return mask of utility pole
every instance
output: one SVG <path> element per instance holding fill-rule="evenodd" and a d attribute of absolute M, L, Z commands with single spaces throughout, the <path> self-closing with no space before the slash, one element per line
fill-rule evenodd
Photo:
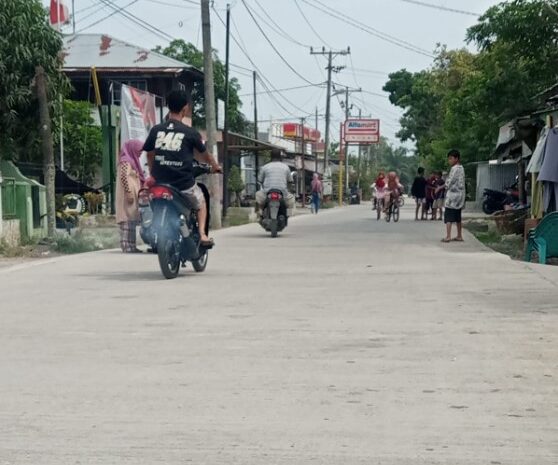
<path fill-rule="evenodd" d="M 74 36 L 76 32 L 75 12 L 75 0 L 72 0 L 72 29 Z"/>
<path fill-rule="evenodd" d="M 360 188 L 361 172 L 361 167 L 362 149 L 362 145 L 363 144 L 359 143 L 358 150 L 358 154 L 357 175 L 357 188 L 361 189 Z M 359 119 L 362 119 L 362 109 L 359 108 Z"/>
<path fill-rule="evenodd" d="M 46 79 L 44 70 L 42 66 L 36 66 L 35 71 L 35 82 L 39 106 L 40 124 L 40 129 L 43 157 L 43 171 L 46 189 L 47 217 L 47 233 L 49 238 L 54 238 L 56 230 L 55 191 L 55 170 L 51 121 L 47 96 Z"/>
<path fill-rule="evenodd" d="M 213 50 L 211 40 L 210 5 L 210 0 L 201 0 L 201 10 L 202 30 L 204 61 L 204 81 L 206 120 L 207 141 L 208 149 L 218 162 L 218 157 L 216 141 L 216 125 L 215 96 L 213 66 Z M 213 229 L 218 229 L 222 227 L 221 216 L 221 209 L 218 201 L 221 194 L 219 187 L 219 179 L 217 174 L 209 175 L 209 184 L 210 192 L 214 200 L 211 204 L 211 225 Z M 224 154 L 225 159 L 228 154 Z"/>
<path fill-rule="evenodd" d="M 306 121 L 304 117 L 301 120 L 301 156 L 302 160 L 301 179 L 302 204 L 302 208 L 305 208 L 306 197 L 305 174 L 305 141 L 304 126 Z"/>
<path fill-rule="evenodd" d="M 227 215 L 227 210 L 229 206 L 229 202 L 228 179 L 230 171 L 230 165 L 228 151 L 229 120 L 228 122 L 230 88 L 229 83 L 230 61 L 230 4 L 227 4 L 226 21 L 226 50 L 225 73 L 225 109 L 223 135 L 223 152 L 224 156 L 223 161 L 223 169 L 224 173 L 223 178 L 223 202 L 222 215 L 224 219 Z"/>
<path fill-rule="evenodd" d="M 324 172 L 326 172 L 329 165 L 329 143 L 330 123 L 331 101 L 332 72 L 338 72 L 344 67 L 333 67 L 333 59 L 340 55 L 350 55 L 350 46 L 346 50 L 338 51 L 326 51 L 324 46 L 321 51 L 315 51 L 311 47 L 310 55 L 323 55 L 328 57 L 328 64 L 327 68 L 328 72 L 327 88 L 326 103 L 325 147 L 324 160 Z"/>
<path fill-rule="evenodd" d="M 257 73 L 254 69 L 253 74 L 253 88 L 254 122 L 254 135 L 255 141 L 259 139 L 258 119 L 257 102 Z M 255 189 L 257 192 L 258 188 L 259 160 L 259 153 L 257 149 L 255 152 L 255 162 L 254 166 L 255 172 L 255 182 L 256 184 Z"/>
<path fill-rule="evenodd" d="M 315 142 L 315 154 L 314 152 L 315 160 L 315 172 L 317 173 L 319 172 L 318 159 L 318 148 L 319 140 Z M 316 107 L 315 118 L 315 128 L 317 132 L 318 130 L 318 107 Z"/>

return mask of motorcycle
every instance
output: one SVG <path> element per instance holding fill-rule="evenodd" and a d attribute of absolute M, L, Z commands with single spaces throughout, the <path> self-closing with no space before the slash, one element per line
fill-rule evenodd
<path fill-rule="evenodd" d="M 208 260 L 208 252 L 213 246 L 201 246 L 197 218 L 197 212 L 192 210 L 178 190 L 168 184 L 156 184 L 148 189 L 149 206 L 145 205 L 146 195 L 144 191 L 140 197 L 140 203 L 141 225 L 140 234 L 145 243 L 150 245 L 153 252 L 157 254 L 160 267 L 165 278 L 172 279 L 177 277 L 181 267 L 185 267 L 187 262 L 191 262 L 196 273 L 205 271 Z M 208 211 L 208 216 L 205 227 L 208 233 L 209 225 L 210 198 L 208 189 L 205 185 L 197 183 L 204 195 Z M 194 177 L 210 173 L 211 169 L 207 166 L 200 165 L 194 168 Z"/>
<path fill-rule="evenodd" d="M 485 189 L 483 194 L 484 198 L 482 208 L 484 213 L 490 215 L 497 211 L 504 210 L 505 205 L 510 205 L 519 201 L 519 193 L 511 185 L 505 192 L 489 189 Z"/>
<path fill-rule="evenodd" d="M 271 233 L 271 237 L 275 238 L 280 231 L 284 230 L 288 223 L 288 215 L 287 206 L 282 191 L 274 189 L 270 189 L 266 195 L 266 201 L 263 208 L 260 224 L 266 231 Z"/>

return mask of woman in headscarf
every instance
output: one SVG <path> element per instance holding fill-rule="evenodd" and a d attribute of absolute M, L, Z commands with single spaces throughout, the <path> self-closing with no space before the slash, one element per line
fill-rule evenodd
<path fill-rule="evenodd" d="M 142 141 L 135 139 L 126 142 L 123 146 L 120 155 L 118 166 L 116 185 L 116 220 L 120 228 L 120 244 L 123 253 L 142 253 L 136 246 L 136 228 L 140 220 L 138 204 L 138 194 L 144 183 L 145 179 L 144 172 L 140 161 L 143 145 Z"/>
<path fill-rule="evenodd" d="M 318 173 L 314 173 L 313 178 L 311 185 L 312 193 L 312 213 L 318 214 L 320 206 L 320 200 L 323 193 L 323 185 Z"/>

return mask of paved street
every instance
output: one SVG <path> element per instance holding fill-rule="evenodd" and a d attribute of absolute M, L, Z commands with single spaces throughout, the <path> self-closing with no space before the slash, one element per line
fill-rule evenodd
<path fill-rule="evenodd" d="M 375 221 L 367 205 L 295 218 L 283 236 L 273 241 L 256 224 L 215 233 L 218 244 L 203 275 L 187 271 L 174 281 L 163 280 L 155 256 L 124 256 L 113 251 L 68 257 L 0 270 L 0 464 L 35 465 L 88 464 L 197 464 L 218 465 L 334 464 L 555 465 L 558 461 L 558 270 L 539 270 L 491 252 L 468 235 L 466 244 L 441 244 L 442 224 L 412 222 L 409 208 L 399 225 Z"/>

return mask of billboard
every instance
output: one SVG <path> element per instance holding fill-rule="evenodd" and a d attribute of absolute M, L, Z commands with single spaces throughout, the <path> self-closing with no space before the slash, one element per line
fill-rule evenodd
<path fill-rule="evenodd" d="M 372 144 L 379 143 L 380 139 L 380 119 L 349 119 L 345 122 L 344 131 L 344 139 L 346 143 L 353 144 Z"/>
<path fill-rule="evenodd" d="M 310 128 L 297 123 L 283 123 L 283 137 L 290 139 L 302 139 L 302 135 L 304 134 L 304 139 L 309 142 L 316 142 L 320 141 L 321 135 L 320 131 L 316 129 Z"/>
<path fill-rule="evenodd" d="M 121 96 L 121 135 L 120 139 L 121 147 L 127 141 L 131 139 L 138 139 L 144 142 L 151 128 L 157 124 L 155 95 L 151 94 L 126 85 L 122 85 Z M 141 162 L 144 169 L 144 173 L 148 176 L 147 160 L 145 154 L 142 154 Z"/>

